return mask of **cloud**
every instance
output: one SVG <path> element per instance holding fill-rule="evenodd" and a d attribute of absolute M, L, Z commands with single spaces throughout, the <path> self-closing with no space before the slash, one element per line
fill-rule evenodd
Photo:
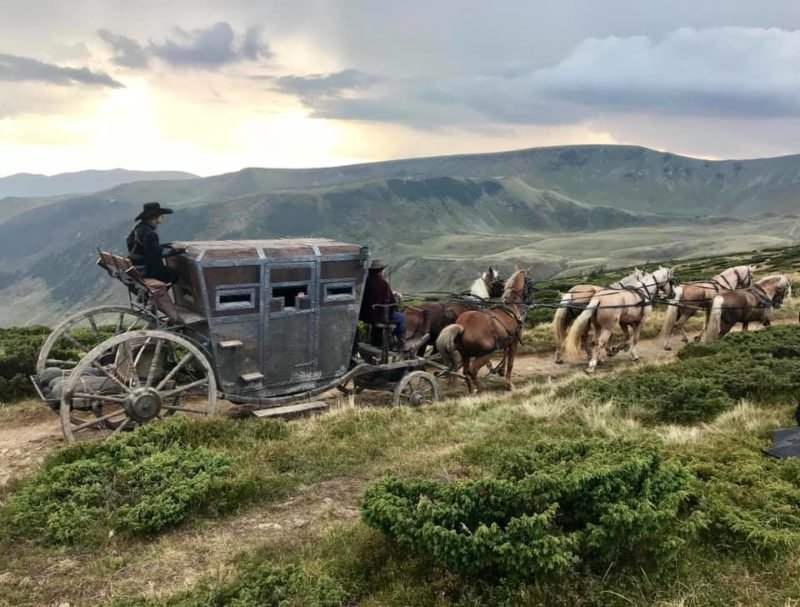
<path fill-rule="evenodd" d="M 116 34 L 106 29 L 100 29 L 97 33 L 99 37 L 111 47 L 115 54 L 111 60 L 114 64 L 122 67 L 135 68 L 143 68 L 149 66 L 149 57 L 146 49 L 134 39 L 125 36 Z"/>
<path fill-rule="evenodd" d="M 733 119 L 768 119 L 800 116 L 800 32 L 770 28 L 723 27 L 704 29 L 682 28 L 658 37 L 643 36 L 588 38 L 577 44 L 563 59 L 548 67 L 527 69 L 519 66 L 486 74 L 400 80 L 384 79 L 379 87 L 346 97 L 313 94 L 315 84 L 324 88 L 325 78 L 279 81 L 284 91 L 296 94 L 317 116 L 349 120 L 382 120 L 426 128 L 433 121 L 444 120 L 444 124 L 469 126 L 477 118 L 483 122 L 548 125 L 573 124 L 610 115 L 636 113 Z"/>
<path fill-rule="evenodd" d="M 338 97 L 345 92 L 367 89 L 376 83 L 380 82 L 381 78 L 355 69 L 347 69 L 342 71 L 325 74 L 316 74 L 305 76 L 290 75 L 270 79 L 274 82 L 274 89 L 280 92 L 297 96 L 304 100 L 311 101 Z"/>
<path fill-rule="evenodd" d="M 85 67 L 79 68 L 65 67 L 45 62 L 32 58 L 0 53 L 0 80 L 11 81 L 30 81 L 41 82 L 63 86 L 83 85 L 116 88 L 120 88 L 124 86 L 103 72 L 95 72 Z"/>
<path fill-rule="evenodd" d="M 260 33 L 257 29 L 251 28 L 246 31 L 241 43 L 237 46 L 235 33 L 231 25 L 225 22 L 218 22 L 208 28 L 188 31 L 176 28 L 174 39 L 167 39 L 161 43 L 150 43 L 149 52 L 154 56 L 174 66 L 216 68 L 227 64 L 270 57 L 271 52 L 267 44 L 262 41 Z"/>

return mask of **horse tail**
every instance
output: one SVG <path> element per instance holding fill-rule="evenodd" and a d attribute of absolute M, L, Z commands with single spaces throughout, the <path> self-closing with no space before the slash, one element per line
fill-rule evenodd
<path fill-rule="evenodd" d="M 681 300 L 683 287 L 679 286 L 675 288 L 674 296 L 667 303 L 667 309 L 664 322 L 660 336 L 661 338 L 666 340 L 670 338 L 679 317 L 680 311 L 679 305 Z"/>
<path fill-rule="evenodd" d="M 456 342 L 457 337 L 461 335 L 465 328 L 458 324 L 451 324 L 443 329 L 440 333 L 436 341 L 436 350 L 441 354 L 443 363 L 453 369 L 455 368 L 455 359 L 454 355 L 457 351 Z"/>
<path fill-rule="evenodd" d="M 564 357 L 571 362 L 581 362 L 583 353 L 582 344 L 582 337 L 586 330 L 600 303 L 599 298 L 593 297 L 586 308 L 575 320 L 569 330 L 564 343 Z"/>
<path fill-rule="evenodd" d="M 552 328 L 554 338 L 559 349 L 564 340 L 569 320 L 569 306 L 572 299 L 572 294 L 567 292 L 560 301 L 560 306 L 556 311 L 554 316 Z"/>
<path fill-rule="evenodd" d="M 723 305 L 724 299 L 721 295 L 717 295 L 714 299 L 712 305 L 708 325 L 702 339 L 703 343 L 709 343 L 717 339 L 721 331 L 721 317 L 723 309 Z"/>

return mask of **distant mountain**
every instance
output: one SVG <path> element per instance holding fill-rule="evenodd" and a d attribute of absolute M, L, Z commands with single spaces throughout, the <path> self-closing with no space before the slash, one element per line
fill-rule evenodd
<path fill-rule="evenodd" d="M 0 322 L 48 321 L 88 302 L 107 301 L 114 289 L 105 276 L 91 268 L 98 246 L 120 250 L 142 201 L 157 200 L 177 210 L 162 227 L 163 239 L 211 239 L 266 238 L 301 235 L 333 237 L 366 244 L 391 261 L 397 274 L 392 279 L 405 289 L 458 288 L 488 261 L 501 265 L 511 260 L 534 264 L 537 278 L 607 266 L 665 259 L 715 248 L 729 252 L 745 247 L 776 246 L 795 241 L 800 209 L 800 156 L 755 160 L 705 161 L 629 146 L 565 146 L 512 152 L 413 159 L 321 169 L 248 169 L 215 177 L 131 182 L 91 194 L 0 201 Z M 10 201 L 28 208 L 10 215 L 3 215 L 3 204 Z"/>
<path fill-rule="evenodd" d="M 50 176 L 36 174 L 20 173 L 0 178 L 0 198 L 13 197 L 21 198 L 58 196 L 66 194 L 90 193 L 108 189 L 122 184 L 140 181 L 155 181 L 197 178 L 194 174 L 177 171 L 135 171 L 120 169 L 110 170 L 90 170 L 58 174 Z"/>
<path fill-rule="evenodd" d="M 104 193 L 110 199 L 133 202 L 157 200 L 179 206 L 189 206 L 284 190 L 315 188 L 390 179 L 416 179 L 447 177 L 480 181 L 500 177 L 516 178 L 530 187 L 552 191 L 589 205 L 601 205 L 639 212 L 676 215 L 746 216 L 764 212 L 786 213 L 800 208 L 800 155 L 761 159 L 716 161 L 691 158 L 634 146 L 586 145 L 527 149 L 509 152 L 418 158 L 317 169 L 272 169 L 252 168 L 211 177 L 174 181 L 142 181 L 118 186 Z"/>

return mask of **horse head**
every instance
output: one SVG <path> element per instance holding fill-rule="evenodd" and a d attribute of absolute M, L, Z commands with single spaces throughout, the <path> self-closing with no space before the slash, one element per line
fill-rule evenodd
<path fill-rule="evenodd" d="M 658 290 L 668 298 L 674 298 L 676 282 L 672 268 L 660 266 L 651 275 L 653 281 Z"/>
<path fill-rule="evenodd" d="M 528 277 L 533 268 L 520 269 L 515 265 L 515 271 L 506 282 L 503 293 L 503 301 L 511 303 L 525 303 L 529 302 L 532 294 L 533 280 Z"/>

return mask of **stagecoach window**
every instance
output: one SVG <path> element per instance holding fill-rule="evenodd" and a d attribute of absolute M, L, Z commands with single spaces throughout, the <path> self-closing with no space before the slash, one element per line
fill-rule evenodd
<path fill-rule="evenodd" d="M 283 309 L 290 308 L 295 308 L 306 309 L 309 307 L 308 292 L 308 285 L 295 285 L 293 286 L 273 286 L 272 291 L 272 302 L 283 300 Z"/>
<path fill-rule="evenodd" d="M 256 288 L 248 288 L 246 289 L 218 290 L 216 294 L 216 311 L 256 309 Z"/>
<path fill-rule="evenodd" d="M 354 286 L 352 283 L 346 284 L 337 283 L 333 284 L 329 284 L 325 286 L 325 294 L 324 299 L 326 302 L 335 301 L 352 301 L 354 298 Z"/>

